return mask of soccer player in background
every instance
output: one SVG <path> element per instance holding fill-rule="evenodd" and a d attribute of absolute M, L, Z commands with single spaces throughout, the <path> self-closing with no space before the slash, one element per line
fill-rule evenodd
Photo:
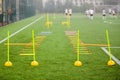
<path fill-rule="evenodd" d="M 103 21 L 106 17 L 106 12 L 104 8 L 102 11 Z"/>

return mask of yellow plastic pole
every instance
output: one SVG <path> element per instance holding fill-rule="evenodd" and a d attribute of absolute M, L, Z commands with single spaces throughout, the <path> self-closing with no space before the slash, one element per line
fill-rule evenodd
<path fill-rule="evenodd" d="M 70 25 L 70 15 L 68 15 L 68 21 Z"/>
<path fill-rule="evenodd" d="M 81 60 L 80 59 L 80 49 L 79 51 L 80 45 L 80 38 L 79 40 L 80 33 L 78 29 L 78 33 L 77 44 L 77 61 Z"/>
<path fill-rule="evenodd" d="M 49 18 L 49 14 L 47 12 L 47 20 L 46 24 L 48 28 L 50 27 Z"/>
<path fill-rule="evenodd" d="M 34 35 L 34 30 L 32 30 L 32 37 L 33 49 L 33 55 L 34 53 L 33 57 L 34 61 L 36 60 L 35 53 L 35 46 Z"/>
<path fill-rule="evenodd" d="M 67 20 L 68 28 L 70 27 L 70 15 L 68 14 L 67 16 Z"/>
<path fill-rule="evenodd" d="M 10 58 L 9 57 L 10 49 L 9 42 L 10 44 L 9 34 L 10 34 L 8 30 L 8 38 L 7 45 L 8 43 L 7 49 L 8 47 L 7 51 L 8 49 L 8 55 L 7 53 L 8 60 L 8 62 Z"/>
<path fill-rule="evenodd" d="M 74 66 L 79 66 L 77 67 L 82 66 L 82 62 L 78 60 L 80 60 L 80 48 L 79 50 L 80 46 L 80 38 L 79 40 L 80 33 L 78 29 L 78 33 L 77 37 L 78 35 L 77 42 L 77 61 L 74 62 Z"/>
<path fill-rule="evenodd" d="M 7 51 L 8 49 L 7 53 L 8 51 L 7 56 L 7 60 L 4 65 L 7 67 L 11 67 L 12 66 L 12 62 L 10 60 L 10 54 L 9 56 L 10 51 L 10 47 L 9 42 L 10 44 L 10 39 L 8 38 L 10 38 L 9 34 L 10 34 L 8 30 L 8 34 L 7 47 Z"/>
<path fill-rule="evenodd" d="M 47 12 L 46 19 L 47 17 L 47 22 L 49 22 L 49 17 Z"/>
<path fill-rule="evenodd" d="M 38 66 L 39 64 L 36 60 L 35 49 L 35 45 L 34 34 L 34 30 L 32 30 L 32 37 L 33 49 L 33 55 L 34 53 L 33 57 L 33 61 L 31 62 L 31 66 Z"/>
<path fill-rule="evenodd" d="M 110 59 L 111 61 L 111 57 L 112 55 L 111 54 L 110 43 L 109 37 L 108 30 L 106 30 L 106 34 L 108 46 L 109 53 Z"/>

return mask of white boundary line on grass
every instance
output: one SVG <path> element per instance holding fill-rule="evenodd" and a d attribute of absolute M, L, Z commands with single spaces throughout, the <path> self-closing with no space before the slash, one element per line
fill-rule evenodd
<path fill-rule="evenodd" d="M 120 24 L 120 23 L 114 23 L 111 21 L 104 21 L 104 23 L 111 24 Z"/>
<path fill-rule="evenodd" d="M 111 55 L 111 57 L 119 66 L 120 64 L 120 60 L 115 57 L 116 56 Z M 110 54 L 108 50 L 106 48 L 108 47 L 101 47 L 101 48 L 108 56 Z M 120 47 L 109 47 L 112 48 L 120 48 Z"/>
<path fill-rule="evenodd" d="M 22 27 L 22 28 L 15 32 L 10 35 L 10 37 L 11 37 L 22 31 L 33 24 L 42 19 L 44 16 L 41 16 L 41 17 L 37 19 L 31 23 L 27 25 Z M 9 38 L 8 37 L 4 38 L 4 39 L 0 41 L 0 44 L 7 40 Z"/>

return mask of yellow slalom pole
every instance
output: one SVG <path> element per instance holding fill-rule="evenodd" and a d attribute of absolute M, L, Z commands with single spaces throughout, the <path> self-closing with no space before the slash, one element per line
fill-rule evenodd
<path fill-rule="evenodd" d="M 34 30 L 32 30 L 32 37 L 33 49 L 33 55 L 34 53 L 33 57 L 34 61 L 36 60 L 35 55 L 35 46 L 34 35 Z"/>
<path fill-rule="evenodd" d="M 48 12 L 46 16 L 47 20 L 46 24 L 48 28 L 50 27 L 49 16 Z"/>
<path fill-rule="evenodd" d="M 9 46 L 10 41 L 9 36 L 9 30 L 8 32 L 8 39 L 7 44 L 8 44 L 7 48 L 8 52 L 7 57 L 9 58 L 7 59 L 9 62 L 10 57 L 9 59 L 10 48 L 10 44 Z"/>
<path fill-rule="evenodd" d="M 106 34 L 108 46 L 109 55 L 110 59 L 107 64 L 108 66 L 112 66 L 116 64 L 115 63 L 112 59 L 112 56 L 110 46 L 110 42 L 109 37 L 108 30 L 106 30 Z"/>
<path fill-rule="evenodd" d="M 70 15 L 68 13 L 67 18 L 67 26 L 69 30 L 70 24 Z"/>
<path fill-rule="evenodd" d="M 79 48 L 80 50 L 80 46 L 79 42 L 80 42 L 79 38 L 80 34 L 79 36 L 79 31 L 78 29 L 78 33 L 77 44 L 77 58 L 78 62 L 80 59 L 79 55 L 80 57 L 80 51 Z"/>
<path fill-rule="evenodd" d="M 35 45 L 34 34 L 34 30 L 32 30 L 32 37 L 33 49 L 33 55 L 34 53 L 33 57 L 33 61 L 31 62 L 31 66 L 38 66 L 39 65 L 37 61 L 36 60 L 35 49 Z"/>
<path fill-rule="evenodd" d="M 111 54 L 110 43 L 108 32 L 108 30 L 106 30 L 106 34 L 108 46 L 109 53 L 110 59 L 111 61 Z"/>
<path fill-rule="evenodd" d="M 12 62 L 10 60 L 10 54 L 9 56 L 10 50 L 10 44 L 9 46 L 10 42 L 10 41 L 9 37 L 10 38 L 9 34 L 10 34 L 8 30 L 8 34 L 7 32 L 8 36 L 7 45 L 7 60 L 4 65 L 7 67 L 11 67 L 12 66 Z"/>
<path fill-rule="evenodd" d="M 68 15 L 68 16 L 69 28 L 70 26 L 70 15 Z"/>
<path fill-rule="evenodd" d="M 47 22 L 49 22 L 49 18 L 48 13 L 46 14 Z"/>
<path fill-rule="evenodd" d="M 80 38 L 79 40 L 80 33 L 78 29 L 78 33 L 77 37 L 78 35 L 77 42 L 77 61 L 74 62 L 74 66 L 78 66 L 76 67 L 82 66 L 82 62 L 78 60 L 80 60 Z"/>

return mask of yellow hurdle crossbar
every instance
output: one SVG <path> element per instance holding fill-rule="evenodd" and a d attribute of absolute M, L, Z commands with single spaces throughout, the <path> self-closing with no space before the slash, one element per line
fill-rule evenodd
<path fill-rule="evenodd" d="M 77 61 L 81 60 L 80 59 L 80 52 L 81 54 L 80 49 L 80 44 L 79 46 L 80 38 L 79 40 L 80 33 L 78 29 L 77 36 L 78 36 L 77 41 L 77 46 L 76 44 L 77 48 Z"/>
<path fill-rule="evenodd" d="M 109 46 L 106 44 L 79 44 L 82 46 Z"/>
<path fill-rule="evenodd" d="M 14 46 L 32 46 L 32 43 L 9 43 L 9 45 Z M 5 45 L 8 45 L 6 42 Z"/>
<path fill-rule="evenodd" d="M 36 54 L 19 54 L 25 56 L 31 56 Z"/>

